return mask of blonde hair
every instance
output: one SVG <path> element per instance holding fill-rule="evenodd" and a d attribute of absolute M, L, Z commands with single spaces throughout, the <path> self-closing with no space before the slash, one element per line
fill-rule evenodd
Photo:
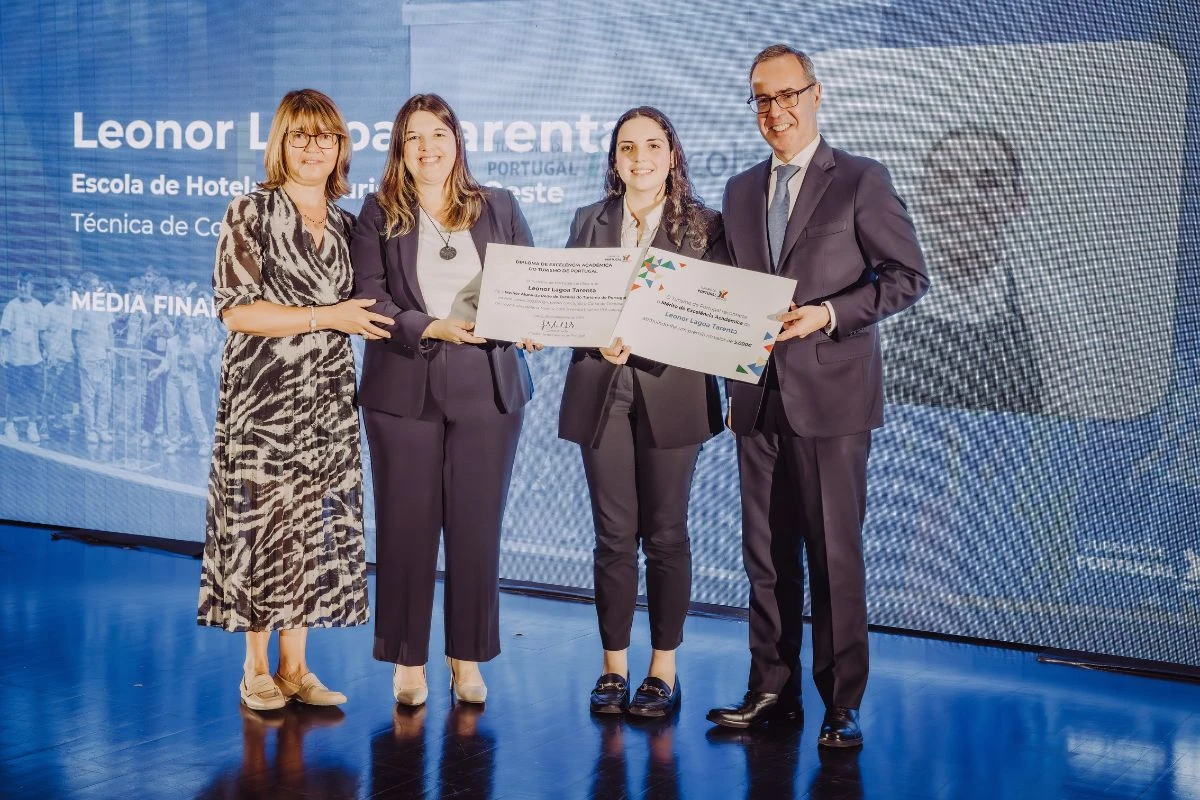
<path fill-rule="evenodd" d="M 314 89 L 292 90 L 284 95 L 274 115 L 267 140 L 264 162 L 266 179 L 259 184 L 263 189 L 277 189 L 292 177 L 288 171 L 285 150 L 289 131 L 302 130 L 309 133 L 326 132 L 338 134 L 338 160 L 326 182 L 325 195 L 328 200 L 335 200 L 349 193 L 348 173 L 350 164 L 351 144 L 347 125 L 339 109 L 327 95 Z"/>
<path fill-rule="evenodd" d="M 413 230 L 417 223 L 419 203 L 415 184 L 404 163 L 403 153 L 405 137 L 409 120 L 417 111 L 425 111 L 433 114 L 454 133 L 456 148 L 456 157 L 444 190 L 446 207 L 444 222 L 448 230 L 457 231 L 471 228 L 479 218 L 483 210 L 484 192 L 468 170 L 461 126 L 457 117 L 446 101 L 436 94 L 418 94 L 409 98 L 397 113 L 393 125 L 390 147 L 376 198 L 385 216 L 385 235 L 389 237 L 404 235 Z"/>

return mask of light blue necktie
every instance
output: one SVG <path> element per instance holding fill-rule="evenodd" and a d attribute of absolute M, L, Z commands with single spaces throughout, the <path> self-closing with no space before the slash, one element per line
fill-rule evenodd
<path fill-rule="evenodd" d="M 778 272 L 780 259 L 790 211 L 790 198 L 789 181 L 801 167 L 794 165 L 784 164 L 777 167 L 775 171 L 776 177 L 775 193 L 768 211 L 768 234 L 772 263 L 772 272 Z"/>

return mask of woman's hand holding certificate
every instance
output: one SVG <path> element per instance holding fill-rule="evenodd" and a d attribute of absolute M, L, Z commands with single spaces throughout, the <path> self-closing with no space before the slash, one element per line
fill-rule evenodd
<path fill-rule="evenodd" d="M 507 341 L 535 340 L 546 345 L 606 348 L 606 359 L 621 364 L 631 353 L 670 365 L 749 382 L 758 381 L 782 326 L 781 315 L 789 310 L 796 282 L 792 279 L 687 258 L 651 247 L 638 262 L 638 248 L 588 248 L 556 249 L 490 244 L 486 256 L 475 335 Z"/>
<path fill-rule="evenodd" d="M 576 248 L 568 249 L 536 248 L 492 243 L 487 247 L 475 332 L 479 337 L 509 341 L 533 340 L 548 346 L 607 347 L 612 341 L 614 327 L 623 307 L 637 258 L 638 248 Z"/>

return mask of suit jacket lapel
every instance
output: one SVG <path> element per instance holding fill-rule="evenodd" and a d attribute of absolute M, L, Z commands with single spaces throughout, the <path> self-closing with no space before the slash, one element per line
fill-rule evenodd
<path fill-rule="evenodd" d="M 417 255 L 419 235 L 419 226 L 415 225 L 412 230 L 392 240 L 399 253 L 399 263 L 402 271 L 405 286 L 410 287 L 412 298 L 419 310 L 424 313 L 428 312 L 420 287 L 417 271 Z"/>
<path fill-rule="evenodd" d="M 739 241 L 749 243 L 749 251 L 737 253 L 738 265 L 769 273 L 771 266 L 767 229 L 767 194 L 769 186 L 770 158 L 753 167 L 755 177 L 747 182 L 749 189 L 748 195 L 737 199 L 746 211 L 732 215 L 743 227 L 750 226 L 752 230 L 742 230 L 741 235 L 737 237 Z"/>
<path fill-rule="evenodd" d="M 470 234 L 478 253 L 481 265 L 485 262 L 486 249 L 488 241 L 501 241 L 500 237 L 495 235 L 495 222 L 490 203 L 485 201 L 480 216 L 470 230 Z"/>
<path fill-rule="evenodd" d="M 597 247 L 619 247 L 621 243 L 621 227 L 623 220 L 623 197 L 608 199 L 596 217 L 590 246 Z"/>
<path fill-rule="evenodd" d="M 803 179 L 799 194 L 789 218 L 779 262 L 779 273 L 783 272 L 789 254 L 796 244 L 825 191 L 832 181 L 832 175 L 830 171 L 835 165 L 832 149 L 822 138 L 815 152 Z"/>

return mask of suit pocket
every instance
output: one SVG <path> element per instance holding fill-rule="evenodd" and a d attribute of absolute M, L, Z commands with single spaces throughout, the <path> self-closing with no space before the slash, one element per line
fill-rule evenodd
<path fill-rule="evenodd" d="M 805 228 L 803 232 L 804 238 L 814 238 L 832 235 L 846 230 L 848 226 L 848 220 L 842 219 L 831 222 L 815 225 L 810 225 Z"/>
<path fill-rule="evenodd" d="M 840 341 L 821 342 L 816 345 L 816 356 L 819 363 L 827 364 L 867 357 L 873 353 L 877 337 L 871 331 L 863 334 L 848 337 Z"/>

